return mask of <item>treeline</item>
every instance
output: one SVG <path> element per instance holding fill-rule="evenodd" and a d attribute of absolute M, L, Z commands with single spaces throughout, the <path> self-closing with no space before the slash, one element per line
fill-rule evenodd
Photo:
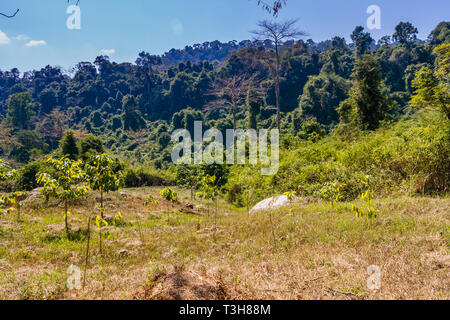
<path fill-rule="evenodd" d="M 71 74 L 65 74 L 61 68 L 51 66 L 22 74 L 16 69 L 0 72 L 0 112 L 3 117 L 0 126 L 0 154 L 16 166 L 40 159 L 44 155 L 57 151 L 66 131 L 71 129 L 81 136 L 94 135 L 101 139 L 105 148 L 131 164 L 150 164 L 157 168 L 167 168 L 170 164 L 170 131 L 176 128 L 192 129 L 193 120 L 203 120 L 206 127 L 229 128 L 233 126 L 275 128 L 277 123 L 274 107 L 276 103 L 272 49 L 271 41 L 257 42 L 225 43 L 214 42 L 188 47 L 181 51 L 174 50 L 162 56 L 155 56 L 145 52 L 140 53 L 135 63 L 115 63 L 105 56 L 98 56 L 94 62 L 79 62 Z M 394 121 L 411 111 L 411 99 L 415 90 L 422 90 L 422 97 L 416 98 L 417 104 L 433 104 L 442 109 L 448 108 L 446 101 L 433 101 L 428 91 L 446 81 L 445 74 L 441 80 L 433 74 L 439 70 L 438 62 L 446 57 L 450 40 L 450 22 L 441 22 L 431 33 L 427 42 L 417 40 L 418 30 L 409 23 L 402 22 L 393 31 L 393 35 L 384 37 L 376 44 L 369 34 L 358 26 L 351 35 L 353 42 L 350 46 L 339 36 L 318 45 L 311 40 L 284 43 L 280 55 L 280 94 L 281 128 L 283 132 L 304 140 L 319 139 L 339 126 L 342 131 L 352 132 L 352 124 L 371 131 L 387 121 Z M 241 93 L 231 104 L 230 93 L 234 86 Z M 414 80 L 420 70 L 420 76 L 414 88 Z M 220 63 L 210 61 L 224 58 Z"/>

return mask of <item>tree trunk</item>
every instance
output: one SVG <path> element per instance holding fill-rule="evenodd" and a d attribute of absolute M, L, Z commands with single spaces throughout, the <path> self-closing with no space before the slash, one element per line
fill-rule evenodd
<path fill-rule="evenodd" d="M 83 282 L 83 289 L 85 288 L 86 278 L 86 274 L 89 257 L 90 236 L 90 231 L 91 217 L 89 216 L 88 222 L 87 237 L 88 235 L 87 244 L 86 253 L 85 264 Z"/>
<path fill-rule="evenodd" d="M 68 220 L 68 204 L 66 199 L 65 202 L 65 227 L 67 235 L 69 235 Z"/>
<path fill-rule="evenodd" d="M 101 203 L 101 215 L 102 219 L 104 218 L 103 205 L 103 190 L 101 189 L 100 191 L 101 195 L 101 199 L 100 197 Z"/>
<path fill-rule="evenodd" d="M 280 65 L 279 52 L 278 43 L 279 42 L 275 41 L 276 65 L 276 72 L 275 87 L 276 99 L 277 119 L 277 128 L 280 132 L 280 117 L 281 119 L 280 112 Z"/>
<path fill-rule="evenodd" d="M 236 107 L 237 106 L 233 105 L 233 127 L 235 131 L 237 127 L 236 112 Z"/>

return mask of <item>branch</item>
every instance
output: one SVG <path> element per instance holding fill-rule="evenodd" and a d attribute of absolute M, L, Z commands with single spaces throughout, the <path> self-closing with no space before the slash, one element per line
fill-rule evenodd
<path fill-rule="evenodd" d="M 0 12 L 0 16 L 1 15 L 7 18 L 12 18 L 16 16 L 19 11 L 19 9 L 17 9 L 15 13 L 12 15 L 7 15 Z"/>

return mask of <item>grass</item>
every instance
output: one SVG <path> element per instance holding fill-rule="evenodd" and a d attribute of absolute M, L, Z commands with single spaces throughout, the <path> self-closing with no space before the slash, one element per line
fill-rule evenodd
<path fill-rule="evenodd" d="M 106 208 L 107 216 L 114 217 L 120 210 L 126 223 L 118 227 L 110 226 L 103 230 L 103 252 L 99 253 L 99 239 L 95 224 L 91 225 L 91 252 L 87 272 L 86 287 L 81 290 L 67 290 L 68 267 L 73 264 L 83 270 L 87 237 L 87 216 L 97 216 L 95 195 L 91 194 L 75 205 L 69 218 L 71 233 L 67 238 L 63 225 L 63 208 L 56 205 L 44 206 L 38 202 L 27 203 L 22 211 L 22 221 L 18 222 L 14 214 L 0 217 L 0 299 L 130 299 L 147 284 L 158 270 L 169 270 L 182 267 L 210 277 L 221 283 L 230 299 L 450 299 L 449 255 L 450 239 L 450 199 L 414 198 L 405 197 L 376 199 L 375 204 L 384 212 L 378 219 L 358 218 L 351 211 L 351 203 L 339 203 L 333 207 L 328 203 L 315 201 L 273 211 L 274 239 L 268 213 L 258 213 L 248 217 L 246 210 L 236 209 L 221 200 L 219 208 L 217 238 L 213 242 L 213 214 L 208 212 L 205 200 L 194 201 L 195 206 L 201 205 L 200 214 L 187 212 L 185 204 L 178 204 L 173 207 L 159 197 L 159 188 L 125 190 L 126 198 L 117 193 L 107 195 Z M 378 264 L 382 272 L 380 290 L 372 291 L 367 286 L 367 267 Z M 159 199 L 159 204 L 151 208 L 143 207 L 142 196 L 152 194 Z M 188 191 L 178 190 L 182 203 L 188 203 Z M 168 223 L 167 211 L 172 212 Z"/>

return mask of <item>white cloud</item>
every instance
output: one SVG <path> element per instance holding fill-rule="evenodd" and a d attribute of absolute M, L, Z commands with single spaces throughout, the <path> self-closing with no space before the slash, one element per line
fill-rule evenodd
<path fill-rule="evenodd" d="M 173 19 L 171 22 L 171 28 L 173 33 L 178 36 L 183 34 L 184 30 L 184 27 L 182 22 L 178 19 Z"/>
<path fill-rule="evenodd" d="M 0 30 L 0 45 L 5 44 L 9 44 L 10 42 L 10 40 L 6 34 Z"/>
<path fill-rule="evenodd" d="M 26 45 L 27 47 L 44 46 L 47 44 L 46 41 L 42 40 L 33 40 L 29 41 Z"/>
<path fill-rule="evenodd" d="M 30 39 L 27 35 L 23 34 L 21 34 L 13 38 L 16 40 L 21 41 L 26 41 Z"/>
<path fill-rule="evenodd" d="M 101 52 L 102 56 L 103 55 L 111 56 L 115 54 L 116 50 L 114 49 L 102 49 Z"/>

